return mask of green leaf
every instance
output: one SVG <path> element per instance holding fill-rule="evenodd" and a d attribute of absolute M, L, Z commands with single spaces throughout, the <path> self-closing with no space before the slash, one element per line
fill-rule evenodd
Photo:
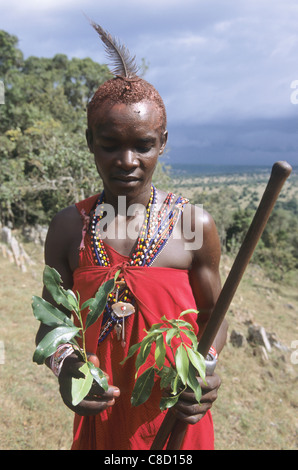
<path fill-rule="evenodd" d="M 158 336 L 163 332 L 168 330 L 168 328 L 156 328 L 154 329 L 150 329 L 147 333 L 147 335 L 142 339 L 145 340 L 147 338 L 153 338 Z"/>
<path fill-rule="evenodd" d="M 169 396 L 170 397 L 163 397 L 161 398 L 159 406 L 160 406 L 160 410 L 163 411 L 174 406 L 177 402 L 179 398 L 179 395 L 177 395 L 173 397 Z"/>
<path fill-rule="evenodd" d="M 149 330 L 148 332 L 153 332 L 154 330 L 158 330 L 160 327 L 164 325 L 164 323 L 155 323 L 157 324 L 153 324 Z"/>
<path fill-rule="evenodd" d="M 161 335 L 156 338 L 156 339 L 155 360 L 156 364 L 159 369 L 164 365 L 165 358 L 166 354 L 166 347 L 165 347 L 163 335 Z"/>
<path fill-rule="evenodd" d="M 171 324 L 175 324 L 177 320 L 173 319 L 167 319 L 165 315 L 161 317 L 161 321 L 162 320 Z"/>
<path fill-rule="evenodd" d="M 73 323 L 70 318 L 58 309 L 53 306 L 53 305 L 42 298 L 37 296 L 32 296 L 32 307 L 35 318 L 45 324 L 52 327 L 63 325 L 73 326 Z"/>
<path fill-rule="evenodd" d="M 206 371 L 206 366 L 204 357 L 197 351 L 195 351 L 191 348 L 187 346 L 187 354 L 191 362 L 199 374 L 201 378 L 205 381 Z"/>
<path fill-rule="evenodd" d="M 191 341 L 194 348 L 197 349 L 198 345 L 198 341 L 196 336 L 194 332 L 189 330 L 183 330 L 185 329 L 181 330 L 181 333 L 185 334 Z"/>
<path fill-rule="evenodd" d="M 94 298 L 90 298 L 81 305 L 81 310 L 83 310 L 93 304 L 94 300 Z"/>
<path fill-rule="evenodd" d="M 176 351 L 175 358 L 176 368 L 179 375 L 184 385 L 186 384 L 188 374 L 189 366 L 189 360 L 186 352 L 184 346 L 180 344 Z"/>
<path fill-rule="evenodd" d="M 131 402 L 132 406 L 138 406 L 145 402 L 149 397 L 151 393 L 154 383 L 154 379 L 155 373 L 153 365 L 145 371 L 142 375 L 140 375 L 136 381 L 134 389 L 132 393 Z"/>
<path fill-rule="evenodd" d="M 201 399 L 202 393 L 202 392 L 201 388 L 197 379 L 197 374 L 196 370 L 192 364 L 191 362 L 189 365 L 189 372 L 187 380 L 187 385 L 194 391 L 197 402 L 199 403 Z"/>
<path fill-rule="evenodd" d="M 178 325 L 180 329 L 183 326 L 190 330 L 193 330 L 193 326 L 190 323 L 183 320 L 177 319 L 176 321 L 177 327 Z"/>
<path fill-rule="evenodd" d="M 171 343 L 172 338 L 175 336 L 179 336 L 180 334 L 179 329 L 174 327 L 169 329 L 166 335 L 166 341 L 169 346 Z"/>
<path fill-rule="evenodd" d="M 66 290 L 64 290 L 64 294 L 70 306 L 72 306 L 74 310 L 78 310 L 79 308 L 79 303 L 77 298 L 74 292 L 70 289 Z"/>
<path fill-rule="evenodd" d="M 51 295 L 55 302 L 60 305 L 61 304 L 71 312 L 74 308 L 74 303 L 73 292 L 71 295 L 69 291 L 64 290 L 62 286 L 61 287 L 62 281 L 60 274 L 53 268 L 46 265 L 44 269 L 43 276 L 43 282 L 46 288 Z"/>
<path fill-rule="evenodd" d="M 72 378 L 71 385 L 72 404 L 75 406 L 79 404 L 86 396 L 89 392 L 91 388 L 93 381 L 93 376 L 91 372 L 87 363 L 84 363 L 79 370 L 84 374 L 84 378 Z"/>
<path fill-rule="evenodd" d="M 165 322 L 172 323 L 176 321 L 175 319 L 168 319 L 164 314 L 161 318 L 162 321 Z"/>
<path fill-rule="evenodd" d="M 113 291 L 115 284 L 115 279 L 110 279 L 100 286 L 92 302 L 89 302 L 88 306 L 89 308 L 89 312 L 86 319 L 85 330 L 89 327 L 94 323 L 95 323 L 102 313 L 106 305 L 109 294 Z"/>
<path fill-rule="evenodd" d="M 53 354 L 56 350 L 59 344 L 70 342 L 74 336 L 76 336 L 80 330 L 74 326 L 60 326 L 55 328 L 45 335 L 38 345 L 34 353 L 33 357 L 33 361 L 39 364 L 44 363 L 45 359 Z"/>
<path fill-rule="evenodd" d="M 130 347 L 127 355 L 120 363 L 122 366 L 126 361 L 126 360 L 134 355 L 140 347 L 141 343 L 141 342 L 135 344 Z"/>
<path fill-rule="evenodd" d="M 163 389 L 170 385 L 176 376 L 176 371 L 171 367 L 164 366 L 161 370 L 157 372 L 158 375 L 161 379 L 160 384 L 160 388 Z"/>
<path fill-rule="evenodd" d="M 172 391 L 172 395 L 176 395 L 178 393 L 178 389 L 180 389 L 182 382 L 180 378 L 178 373 L 175 370 L 175 375 L 173 375 L 173 378 L 171 384 Z"/>
<path fill-rule="evenodd" d="M 197 314 L 199 313 L 198 310 L 194 309 L 188 309 L 180 313 L 179 317 L 184 316 L 184 315 L 193 313 Z"/>
<path fill-rule="evenodd" d="M 87 364 L 94 380 L 98 383 L 100 387 L 102 387 L 106 392 L 108 389 L 108 383 L 107 378 L 103 371 L 99 368 L 96 367 L 92 362 L 88 361 Z"/>
<path fill-rule="evenodd" d="M 142 340 L 140 351 L 136 359 L 135 366 L 137 372 L 141 366 L 145 363 L 150 352 L 154 339 L 153 337 L 147 336 Z"/>

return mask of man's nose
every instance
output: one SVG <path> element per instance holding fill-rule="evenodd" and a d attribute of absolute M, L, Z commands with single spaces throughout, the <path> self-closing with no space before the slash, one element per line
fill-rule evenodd
<path fill-rule="evenodd" d="M 132 150 L 128 149 L 124 150 L 123 150 L 119 156 L 118 164 L 125 170 L 128 171 L 136 167 L 138 164 L 137 160 L 136 155 Z"/>

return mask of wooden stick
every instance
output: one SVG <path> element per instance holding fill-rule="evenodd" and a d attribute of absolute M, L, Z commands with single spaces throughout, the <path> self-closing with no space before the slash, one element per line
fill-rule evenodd
<path fill-rule="evenodd" d="M 155 438 L 150 450 L 162 450 L 164 447 L 175 426 L 177 425 L 176 420 L 176 418 L 171 411 L 170 409 L 165 416 L 165 417 Z"/>
<path fill-rule="evenodd" d="M 276 162 L 272 168 L 272 172 L 264 193 L 254 217 L 223 287 L 206 328 L 199 343 L 198 350 L 205 358 L 209 350 L 220 327 L 251 257 L 262 234 L 282 187 L 292 170 L 291 166 L 286 162 Z M 159 444 L 164 446 L 168 439 L 167 450 L 179 450 L 181 445 L 188 425 L 178 420 L 175 421 L 171 418 L 166 419 L 171 410 L 169 410 L 165 418 L 157 435 L 160 443 L 154 441 L 152 448 L 161 450 L 163 447 L 157 447 Z M 172 431 L 169 439 L 169 427 L 172 426 Z M 165 421 L 165 429 L 163 426 Z"/>

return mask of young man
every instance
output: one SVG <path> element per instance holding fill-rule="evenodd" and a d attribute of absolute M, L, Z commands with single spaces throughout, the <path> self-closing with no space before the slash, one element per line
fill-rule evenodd
<path fill-rule="evenodd" d="M 103 185 L 103 192 L 62 211 L 54 217 L 48 232 L 45 253 L 45 263 L 60 272 L 65 287 L 79 292 L 82 303 L 94 295 L 100 285 L 121 269 L 122 284 L 119 296 L 135 310 L 120 323 L 110 307 L 115 298 L 111 298 L 103 317 L 87 331 L 87 349 L 92 355 L 92 361 L 108 374 L 110 387 L 106 393 L 95 383 L 88 396 L 77 406 L 72 406 L 70 398 L 70 377 L 77 375 L 81 364 L 75 354 L 71 354 L 63 361 L 59 375 L 60 393 L 65 404 L 75 412 L 73 449 L 99 449 L 110 450 L 149 449 L 166 414 L 158 409 L 161 393 L 158 380 L 148 401 L 136 408 L 131 407 L 130 398 L 134 383 L 135 370 L 133 357 L 121 365 L 121 361 L 126 357 L 129 347 L 142 339 L 146 330 L 164 315 L 176 319 L 183 310 L 194 307 L 200 310 L 200 315 L 190 314 L 186 318 L 194 326 L 200 338 L 220 291 L 219 263 L 220 257 L 220 244 L 214 223 L 210 215 L 204 211 L 197 211 L 184 198 L 165 193 L 153 187 L 152 178 L 158 158 L 163 152 L 167 142 L 166 115 L 163 103 L 157 91 L 145 81 L 139 78 L 116 77 L 99 87 L 88 108 L 87 142 Z M 213 449 L 213 427 L 210 409 L 216 397 L 220 382 L 218 375 L 214 374 L 207 378 L 207 385 L 202 384 L 203 396 L 199 405 L 192 392 L 184 392 L 173 410 L 177 418 L 189 424 L 181 449 Z M 226 340 L 226 326 L 224 322 L 215 340 L 214 346 L 219 354 Z M 48 330 L 42 324 L 36 338 L 38 343 Z M 185 235 L 183 227 L 191 227 L 191 239 Z M 113 217 L 103 223 L 108 210 L 112 209 Z M 43 297 L 52 302 L 49 294 L 45 291 Z M 201 242 L 195 239 L 202 234 Z"/>

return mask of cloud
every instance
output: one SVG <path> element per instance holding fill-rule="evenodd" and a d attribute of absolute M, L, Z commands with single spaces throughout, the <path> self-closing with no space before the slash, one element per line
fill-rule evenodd
<path fill-rule="evenodd" d="M 298 39 L 297 27 L 298 19 L 298 0 L 285 0 L 281 2 L 269 0 L 212 0 L 141 0 L 102 0 L 98 2 L 91 0 L 29 0 L 25 2 L 12 0 L 2 5 L 1 18 L 6 30 L 20 38 L 20 47 L 26 55 L 52 56 L 58 53 L 65 53 L 70 57 L 89 57 L 99 62 L 106 62 L 104 50 L 100 41 L 84 17 L 83 12 L 123 41 L 140 61 L 143 57 L 150 66 L 145 78 L 159 90 L 167 106 L 169 123 L 180 125 L 190 124 L 205 125 L 260 121 L 284 118 L 297 119 L 298 107 L 291 103 L 291 83 L 298 78 L 297 61 Z M 209 142 L 210 134 L 204 141 Z"/>
<path fill-rule="evenodd" d="M 275 161 L 286 160 L 292 165 L 298 165 L 297 144 L 297 133 L 298 127 L 293 119 L 271 119 L 261 119 L 243 120 L 236 122 L 223 122 L 219 124 L 212 123 L 199 125 L 181 126 L 170 125 L 169 130 L 169 136 L 167 157 L 172 164 L 180 164 L 184 162 L 190 164 L 211 164 L 224 165 L 228 164 L 237 165 L 265 165 L 270 167 Z"/>
<path fill-rule="evenodd" d="M 82 0 L 42 0 L 44 1 L 36 0 L 26 0 L 26 2 L 21 2 L 18 0 L 11 0 L 2 6 L 6 14 L 10 11 L 15 14 L 16 12 L 21 14 L 25 13 L 30 14 L 34 11 L 35 12 L 45 12 L 47 13 L 52 12 L 56 14 L 58 10 L 63 10 L 76 7 L 82 5 Z"/>
<path fill-rule="evenodd" d="M 292 89 L 291 84 L 298 79 L 297 57 L 298 45 L 298 0 L 273 1 L 269 0 L 173 0 L 71 0 L 29 0 L 25 2 L 10 0 L 1 4 L 2 28 L 20 39 L 20 47 L 26 58 L 30 55 L 51 57 L 60 52 L 72 57 L 90 57 L 97 62 L 105 63 L 107 59 L 102 44 L 84 16 L 83 12 L 126 44 L 139 61 L 144 57 L 149 68 L 145 78 L 157 88 L 166 103 L 170 132 L 169 145 L 173 159 L 206 162 L 252 163 L 269 162 L 284 158 L 297 165 L 298 147 L 298 105 L 291 102 Z"/>
<path fill-rule="evenodd" d="M 264 117 L 294 114 L 294 110 L 290 103 L 290 85 L 296 73 L 296 52 L 298 48 L 298 36 L 294 30 L 286 27 L 287 23 L 283 17 L 280 24 L 276 17 L 264 21 L 264 17 L 241 17 L 213 24 L 194 35 L 185 36 L 181 35 L 171 41 L 168 39 L 165 43 L 165 48 L 168 52 L 168 59 L 160 56 L 165 71 L 172 71 L 179 67 L 179 73 L 173 75 L 174 88 L 179 91 L 180 99 L 176 100 L 167 88 L 165 81 L 162 82 L 162 88 L 168 98 L 171 111 L 177 116 L 180 109 L 180 118 L 186 118 L 185 112 L 181 108 L 181 101 L 188 107 L 188 116 L 199 122 L 225 118 L 233 119 L 248 118 L 255 116 Z M 160 71 L 162 79 L 168 77 L 168 72 L 163 75 L 162 67 Z"/>

